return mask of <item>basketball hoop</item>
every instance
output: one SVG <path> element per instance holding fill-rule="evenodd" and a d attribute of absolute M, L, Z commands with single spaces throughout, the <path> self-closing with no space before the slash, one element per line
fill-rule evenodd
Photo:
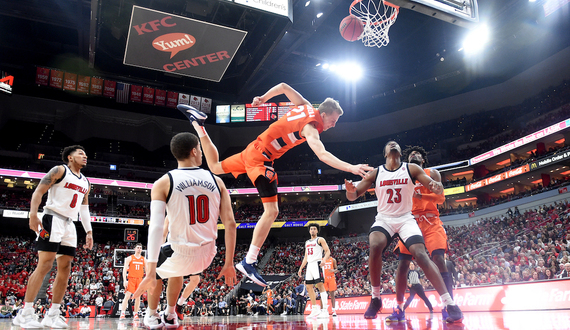
<path fill-rule="evenodd" d="M 372 47 L 379 47 L 386 46 L 389 42 L 389 38 L 388 33 L 390 28 L 396 20 L 399 12 L 400 7 L 387 1 L 379 0 L 354 0 L 350 6 L 349 13 L 359 18 L 364 24 L 364 31 L 358 39 L 362 40 L 365 46 Z"/>

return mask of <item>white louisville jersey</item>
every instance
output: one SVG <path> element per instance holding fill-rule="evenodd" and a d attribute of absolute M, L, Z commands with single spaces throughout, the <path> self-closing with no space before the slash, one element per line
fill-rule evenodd
<path fill-rule="evenodd" d="M 307 261 L 308 263 L 312 262 L 321 261 L 323 257 L 323 250 L 322 246 L 318 243 L 319 237 L 314 238 L 316 239 L 310 239 L 306 241 L 305 246 L 305 250 L 307 254 Z"/>
<path fill-rule="evenodd" d="M 401 163 L 400 167 L 393 171 L 386 170 L 385 165 L 379 166 L 375 184 L 375 191 L 378 201 L 378 205 L 377 210 L 378 214 L 390 217 L 398 217 L 411 212 L 412 210 L 415 185 L 409 171 L 408 163 Z"/>
<path fill-rule="evenodd" d="M 67 165 L 63 165 L 65 172 L 61 179 L 51 186 L 48 192 L 47 202 L 44 208 L 52 211 L 60 215 L 74 220 L 78 219 L 79 210 L 85 196 L 89 190 L 89 182 L 86 177 L 82 174 L 78 176 L 71 171 Z"/>
<path fill-rule="evenodd" d="M 211 172 L 197 167 L 191 168 L 184 168 L 173 170 L 167 173 L 170 180 L 170 190 L 167 199 L 166 208 L 169 221 L 169 232 L 168 241 L 172 244 L 191 246 L 197 246 L 216 240 L 218 228 L 217 224 L 219 216 L 221 199 L 220 190 L 214 177 Z"/>

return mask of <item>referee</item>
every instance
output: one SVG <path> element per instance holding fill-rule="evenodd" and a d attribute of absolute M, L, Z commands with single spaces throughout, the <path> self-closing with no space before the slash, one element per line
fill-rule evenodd
<path fill-rule="evenodd" d="M 410 295 L 406 301 L 404 305 L 403 310 L 407 308 L 414 298 L 416 294 L 423 300 L 431 313 L 433 312 L 433 308 L 430 302 L 425 294 L 424 290 L 420 282 L 420 276 L 419 272 L 415 270 L 415 264 L 411 261 L 409 268 L 407 279 Z"/>

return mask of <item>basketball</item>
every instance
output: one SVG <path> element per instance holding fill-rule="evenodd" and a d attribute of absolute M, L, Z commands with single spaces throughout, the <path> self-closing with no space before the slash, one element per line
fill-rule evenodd
<path fill-rule="evenodd" d="M 353 15 L 349 15 L 342 20 L 340 24 L 339 30 L 343 38 L 348 41 L 354 41 L 358 39 L 362 33 L 364 29 L 364 24 L 360 19 Z"/>

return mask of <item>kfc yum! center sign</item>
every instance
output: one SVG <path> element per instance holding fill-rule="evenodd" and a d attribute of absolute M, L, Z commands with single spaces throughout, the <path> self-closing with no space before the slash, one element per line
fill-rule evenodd
<path fill-rule="evenodd" d="M 133 7 L 124 60 L 124 64 L 139 67 L 213 81 L 220 81 L 248 32 L 157 11 L 137 6 Z"/>

